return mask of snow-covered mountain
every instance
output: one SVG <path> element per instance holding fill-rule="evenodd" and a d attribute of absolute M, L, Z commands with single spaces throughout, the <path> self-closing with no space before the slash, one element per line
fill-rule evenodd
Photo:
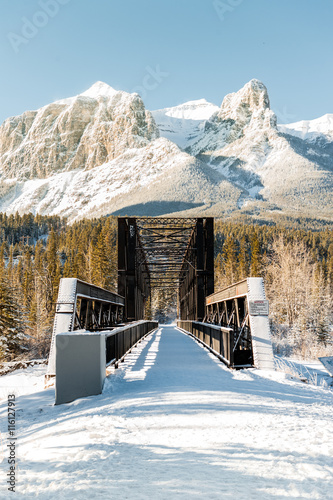
<path fill-rule="evenodd" d="M 333 213 L 333 131 L 333 114 L 314 121 L 277 126 L 275 114 L 271 111 L 267 89 L 259 80 L 252 80 L 237 92 L 227 95 L 219 107 L 204 100 L 192 101 L 170 108 L 148 112 L 139 95 L 115 90 L 104 83 L 98 82 L 85 92 L 77 96 L 54 102 L 36 111 L 28 111 L 17 117 L 7 119 L 0 127 L 0 211 L 15 212 L 34 212 L 65 215 L 71 219 L 109 214 L 148 215 L 164 215 L 177 212 L 182 215 L 223 215 L 241 212 L 253 216 L 275 212 L 296 216 L 332 217 Z"/>
<path fill-rule="evenodd" d="M 195 155 L 216 170 L 235 186 L 242 190 L 237 206 L 250 212 L 259 207 L 267 210 L 292 211 L 294 215 L 310 214 L 318 216 L 331 216 L 333 203 L 333 178 L 332 174 L 333 166 L 332 158 L 321 143 L 308 145 L 308 142 L 294 137 L 278 129 L 275 113 L 271 112 L 269 99 L 266 87 L 259 80 L 252 80 L 239 91 L 228 95 L 224 98 L 220 111 L 212 116 L 205 124 L 203 132 L 187 146 L 187 150 L 190 154 Z"/>
<path fill-rule="evenodd" d="M 159 215 L 198 208 L 205 209 L 219 202 L 221 198 L 229 199 L 232 193 L 236 201 L 240 193 L 219 174 L 192 156 L 180 150 L 178 146 L 164 138 L 160 138 L 139 149 L 130 148 L 110 162 L 91 169 L 78 169 L 66 172 L 56 173 L 44 179 L 33 179 L 26 181 L 3 181 L 2 190 L 7 184 L 7 190 L 0 200 L 0 211 L 17 212 L 30 211 L 43 214 L 58 214 L 69 218 L 92 217 L 113 213 L 144 215 L 150 214 Z"/>
<path fill-rule="evenodd" d="M 152 114 L 162 136 L 174 142 L 180 147 L 185 149 L 191 141 L 199 135 L 203 131 L 206 121 L 211 118 L 211 116 L 219 111 L 219 107 L 206 101 L 205 99 L 190 101 L 174 107 L 153 111 Z"/>
<path fill-rule="evenodd" d="M 313 142 L 324 139 L 329 142 L 333 142 L 333 114 L 326 114 L 318 119 L 310 120 L 304 120 L 290 124 L 282 125 L 277 126 L 281 132 L 295 136 L 305 140 Z"/>
<path fill-rule="evenodd" d="M 158 130 L 149 111 L 146 111 L 142 100 L 138 95 L 114 90 L 103 82 L 97 82 L 87 91 L 77 96 L 57 101 L 36 111 L 28 111 L 17 117 L 7 118 L 0 128 L 0 163 L 3 173 L 9 178 L 43 178 L 60 171 L 69 171 L 80 168 L 93 168 L 114 159 L 130 147 L 140 148 L 146 146 L 150 140 L 159 137 Z"/>

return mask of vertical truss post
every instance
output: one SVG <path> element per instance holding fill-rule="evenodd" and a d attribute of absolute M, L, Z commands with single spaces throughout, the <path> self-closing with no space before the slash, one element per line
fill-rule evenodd
<path fill-rule="evenodd" d="M 133 321 L 140 318 L 136 318 L 136 289 L 135 268 L 136 246 L 136 228 L 135 219 L 131 218 L 118 218 L 118 293 L 125 297 L 125 315 L 126 321 Z"/>
<path fill-rule="evenodd" d="M 127 312 L 126 317 L 127 321 L 134 321 L 141 318 L 137 316 L 137 294 L 136 271 L 136 222 L 134 218 L 128 218 L 128 241 L 127 264 L 127 285 L 126 296 Z"/>
<path fill-rule="evenodd" d="M 206 273 L 205 280 L 205 297 L 213 293 L 214 293 L 214 220 L 211 216 L 210 218 L 206 218 L 204 230 L 205 230 L 205 269 Z"/>
<path fill-rule="evenodd" d="M 127 224 L 126 220 L 122 218 L 118 218 L 118 292 L 121 296 L 125 297 L 126 293 L 126 273 L 127 265 L 126 261 L 127 261 L 126 257 L 127 251 L 126 247 L 127 239 L 126 235 L 127 233 Z M 126 310 L 125 313 L 126 316 Z"/>
<path fill-rule="evenodd" d="M 194 285 L 195 289 L 195 307 L 194 312 L 196 321 L 202 321 L 205 315 L 205 282 L 204 275 L 205 271 L 204 267 L 205 259 L 204 230 L 203 225 L 203 218 L 198 218 L 196 225 L 196 260 L 195 283 Z"/>
<path fill-rule="evenodd" d="M 142 319 L 144 318 L 144 311 L 145 303 L 150 293 L 150 286 L 147 280 L 149 281 L 149 275 L 146 266 L 142 266 L 141 258 L 142 260 L 142 250 L 138 233 L 136 218 L 118 218 L 118 289 L 125 298 L 125 321 L 129 322 Z"/>
<path fill-rule="evenodd" d="M 194 319 L 197 321 L 203 321 L 205 314 L 205 297 L 213 293 L 214 291 L 214 223 L 213 218 L 205 218 L 207 219 L 198 218 L 196 226 L 195 244 L 196 248 L 196 273 L 195 294 L 196 298 L 195 313 Z"/>

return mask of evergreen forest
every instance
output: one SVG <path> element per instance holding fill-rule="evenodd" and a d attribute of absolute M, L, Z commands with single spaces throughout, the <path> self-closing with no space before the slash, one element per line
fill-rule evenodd
<path fill-rule="evenodd" d="M 86 219 L 70 224 L 64 219 L 57 216 L 23 215 L 8 215 L 0 213 L 0 361 L 48 357 L 60 277 L 75 277 L 113 291 L 117 291 L 117 218 L 111 216 L 98 219 Z M 333 231 L 329 228 L 311 230 L 287 227 L 279 224 L 265 225 L 226 222 L 215 218 L 215 291 L 250 276 L 264 276 L 267 297 L 270 302 L 271 326 L 275 351 L 284 354 L 295 354 L 305 357 L 332 354 L 333 324 Z M 175 293 L 160 291 L 154 295 L 147 311 L 150 316 L 163 321 L 171 319 L 175 316 Z"/>

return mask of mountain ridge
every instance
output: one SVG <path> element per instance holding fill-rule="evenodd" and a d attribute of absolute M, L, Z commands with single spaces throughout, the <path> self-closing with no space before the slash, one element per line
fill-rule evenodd
<path fill-rule="evenodd" d="M 35 111 L 28 111 L 19 116 L 7 119 L 0 127 L 0 210 L 10 213 L 15 211 L 65 215 L 72 220 L 85 216 L 93 217 L 113 213 L 130 213 L 134 216 L 137 209 L 142 215 L 161 215 L 161 211 L 186 215 L 192 212 L 225 216 L 241 213 L 253 216 L 267 216 L 271 213 L 332 217 L 333 131 L 331 141 L 331 115 L 326 115 L 321 119 L 278 126 L 276 116 L 270 108 L 268 92 L 264 84 L 254 78 L 237 92 L 226 95 L 220 107 L 201 99 L 150 112 L 145 107 L 139 95 L 116 90 L 103 82 L 97 82 L 86 91 L 76 96 L 56 101 Z"/>
<path fill-rule="evenodd" d="M 28 111 L 16 117 L 12 117 L 4 121 L 0 128 L 0 168 L 7 178 L 17 178 L 21 179 L 44 178 L 55 172 L 74 170 L 78 168 L 93 168 L 113 159 L 129 147 L 134 146 L 138 148 L 146 146 L 151 139 L 159 137 L 159 133 L 151 113 L 145 109 L 143 102 L 138 94 L 131 94 L 121 91 L 116 91 L 102 82 L 98 82 L 85 92 L 73 97 L 56 101 L 35 111 Z M 103 93 L 96 92 L 97 89 L 103 89 Z"/>

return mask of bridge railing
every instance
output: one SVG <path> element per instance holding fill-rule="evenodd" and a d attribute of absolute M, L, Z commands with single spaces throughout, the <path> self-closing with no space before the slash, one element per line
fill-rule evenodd
<path fill-rule="evenodd" d="M 220 326 L 227 326 L 232 328 L 234 332 L 234 365 L 239 367 L 254 366 L 259 369 L 274 370 L 274 361 L 270 330 L 269 317 L 269 304 L 265 292 L 264 280 L 260 277 L 250 277 L 246 279 L 231 285 L 222 290 L 216 292 L 206 298 L 206 315 L 204 321 L 210 324 L 214 324 Z"/>
<path fill-rule="evenodd" d="M 205 323 L 187 320 L 177 320 L 177 326 L 181 329 L 191 334 L 206 346 L 228 366 L 233 367 L 234 365 L 234 338 L 233 329 L 228 327 L 223 327 Z"/>
<path fill-rule="evenodd" d="M 105 334 L 106 338 L 106 367 L 114 363 L 117 368 L 119 361 L 122 361 L 126 353 L 132 349 L 134 345 L 148 333 L 158 327 L 158 323 L 151 321 L 140 321 L 126 325 L 126 326 L 117 328 Z"/>
<path fill-rule="evenodd" d="M 65 332 L 86 330 L 95 331 L 109 330 L 114 327 L 122 323 L 125 303 L 125 299 L 118 294 L 75 278 L 62 278 L 60 282 L 50 349 L 46 378 L 46 382 L 54 377 L 55 373 L 55 339 L 57 334 Z"/>
<path fill-rule="evenodd" d="M 139 321 L 115 329 L 111 331 L 93 332 L 82 330 L 60 333 L 55 336 L 55 405 L 67 403 L 79 398 L 101 394 L 106 376 L 106 368 L 113 364 L 117 367 L 119 362 L 123 360 L 125 355 L 146 335 L 158 327 L 158 323 L 150 321 Z"/>

